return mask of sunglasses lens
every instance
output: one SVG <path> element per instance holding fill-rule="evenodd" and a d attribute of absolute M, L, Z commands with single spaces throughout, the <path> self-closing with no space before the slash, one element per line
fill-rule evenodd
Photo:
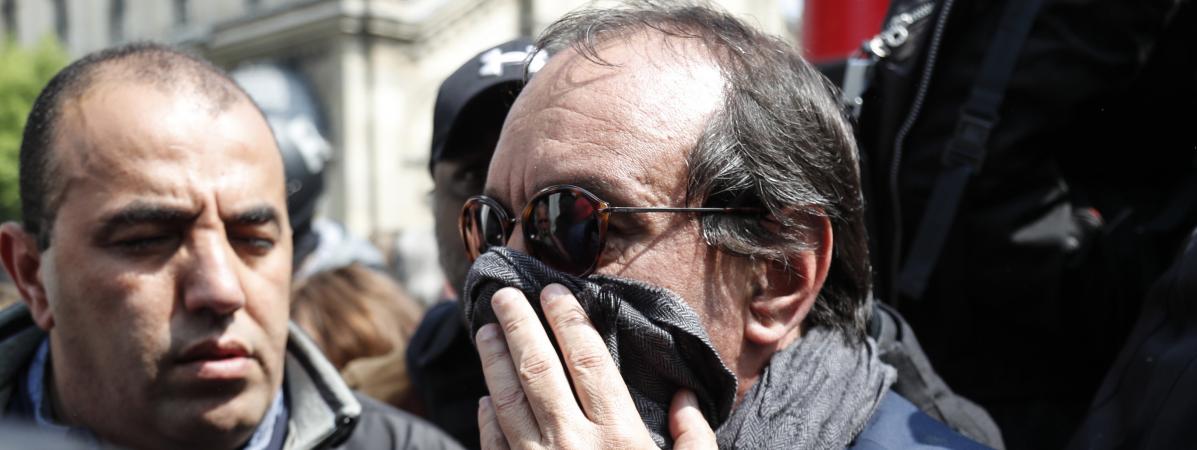
<path fill-rule="evenodd" d="M 461 221 L 462 235 L 468 255 L 472 261 L 493 246 L 501 246 L 505 245 L 507 234 L 505 227 L 505 219 L 504 214 L 500 208 L 477 199 L 470 199 L 463 211 Z"/>
<path fill-rule="evenodd" d="M 530 205 L 531 210 L 524 224 L 528 248 L 533 255 L 550 266 L 562 271 L 576 275 L 581 275 L 591 270 L 597 261 L 601 250 L 600 225 L 597 202 L 580 193 L 568 190 L 549 192 L 534 199 Z"/>

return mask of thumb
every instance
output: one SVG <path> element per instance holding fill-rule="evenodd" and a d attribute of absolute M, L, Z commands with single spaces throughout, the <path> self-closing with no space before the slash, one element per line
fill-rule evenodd
<path fill-rule="evenodd" d="M 697 399 L 694 393 L 686 389 L 681 389 L 675 395 L 671 403 L 669 418 L 669 425 L 674 444 L 674 448 L 680 450 L 696 450 L 717 449 L 716 436 L 699 409 Z"/>

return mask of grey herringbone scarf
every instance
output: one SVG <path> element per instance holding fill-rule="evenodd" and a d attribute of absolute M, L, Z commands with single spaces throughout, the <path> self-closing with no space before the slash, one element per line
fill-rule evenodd
<path fill-rule="evenodd" d="M 843 332 L 823 327 L 809 329 L 798 341 L 774 355 L 760 378 L 745 396 L 730 417 L 716 432 L 720 448 L 767 449 L 842 449 L 852 442 L 867 424 L 887 391 L 897 378 L 895 369 L 881 362 L 873 339 L 851 344 Z"/>
<path fill-rule="evenodd" d="M 658 446 L 669 448 L 668 409 L 674 393 L 682 387 L 694 390 L 705 418 L 718 430 L 719 443 L 722 448 L 843 448 L 862 429 L 894 377 L 894 370 L 878 360 L 872 344 L 852 346 L 837 332 L 811 330 L 801 340 L 776 355 L 756 385 L 748 393 L 739 408 L 732 412 L 737 389 L 735 376 L 720 359 L 695 312 L 674 293 L 636 281 L 598 275 L 583 279 L 555 271 L 533 258 L 506 248 L 494 248 L 477 259 L 468 275 L 462 301 L 465 318 L 473 331 L 496 320 L 489 302 L 495 291 L 508 286 L 522 290 L 544 323 L 544 316 L 538 301 L 540 291 L 548 284 L 560 283 L 574 293 L 614 357 L 643 421 Z"/>

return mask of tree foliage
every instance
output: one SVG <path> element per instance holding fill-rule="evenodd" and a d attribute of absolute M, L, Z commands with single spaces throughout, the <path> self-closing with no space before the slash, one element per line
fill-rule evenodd
<path fill-rule="evenodd" d="M 23 47 L 10 39 L 0 39 L 0 220 L 14 220 L 20 218 L 20 209 L 18 179 L 19 149 L 27 116 L 37 95 L 53 75 L 67 63 L 68 58 L 65 52 L 53 38 L 45 38 L 32 47 Z"/>

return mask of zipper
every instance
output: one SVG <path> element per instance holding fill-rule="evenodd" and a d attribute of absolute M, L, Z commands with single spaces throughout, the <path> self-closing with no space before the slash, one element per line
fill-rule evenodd
<path fill-rule="evenodd" d="M 867 42 L 864 50 L 878 58 L 885 58 L 896 48 L 904 44 L 909 37 L 909 26 L 930 16 L 935 11 L 935 5 L 932 1 L 909 12 L 899 14 L 890 20 L 886 28 Z"/>
<path fill-rule="evenodd" d="M 840 102 L 853 121 L 858 120 L 863 104 L 863 93 L 868 87 L 872 74 L 872 69 L 876 62 L 890 55 L 896 49 L 906 43 L 910 35 L 908 27 L 929 17 L 935 11 L 935 3 L 928 2 L 908 12 L 898 14 L 890 19 L 885 29 L 870 39 L 863 42 L 859 51 L 848 57 L 840 92 Z"/>
<path fill-rule="evenodd" d="M 894 151 L 889 175 L 893 228 L 891 239 L 890 268 L 890 300 L 896 308 L 901 302 L 897 295 L 897 285 L 902 246 L 901 241 L 903 235 L 902 216 L 899 189 L 899 175 L 905 140 L 912 129 L 925 101 L 946 24 L 955 0 L 944 0 L 943 7 L 935 25 L 929 46 L 925 66 L 910 111 L 895 137 Z M 932 3 L 914 10 L 911 15 L 928 7 L 933 7 Z M 903 43 L 906 37 L 902 37 Z"/>

